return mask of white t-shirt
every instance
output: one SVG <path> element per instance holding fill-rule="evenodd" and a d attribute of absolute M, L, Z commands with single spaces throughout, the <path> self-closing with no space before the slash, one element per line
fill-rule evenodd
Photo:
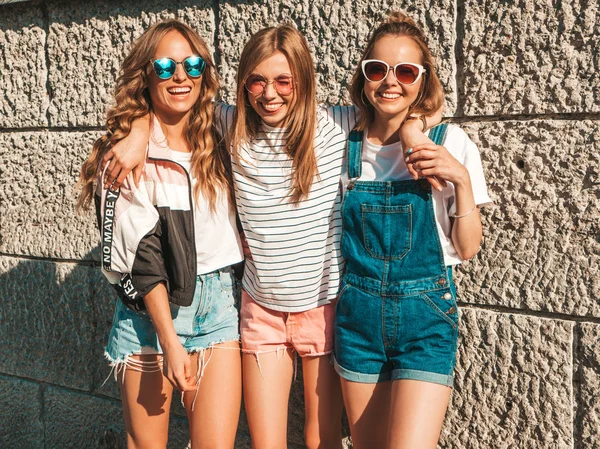
<path fill-rule="evenodd" d="M 292 312 L 305 311 L 331 302 L 337 297 L 343 264 L 340 248 L 341 230 L 341 203 L 340 180 L 349 125 L 353 127 L 354 119 L 348 120 L 349 110 L 354 117 L 354 108 L 319 108 L 317 115 L 317 130 L 314 143 L 319 176 L 313 183 L 308 198 L 296 204 L 289 202 L 292 184 L 292 160 L 285 152 L 287 130 L 269 127 L 263 124 L 256 138 L 241 147 L 239 162 L 233 158 L 232 166 L 238 211 L 253 260 L 247 260 L 243 282 L 243 287 L 256 302 L 272 310 Z M 215 115 L 218 129 L 223 133 L 233 126 L 234 106 L 217 105 Z"/>
<path fill-rule="evenodd" d="M 194 189 L 197 183 L 196 178 L 192 178 L 192 192 L 194 219 L 195 247 L 197 258 L 197 274 L 205 274 L 237 263 L 243 260 L 243 256 L 240 239 L 236 224 L 235 207 L 229 205 L 227 194 L 223 192 L 219 192 L 214 213 L 210 209 L 209 204 L 201 192 L 196 200 Z M 191 154 L 172 150 L 172 158 L 186 169 L 189 175 L 191 172 Z"/>
<path fill-rule="evenodd" d="M 403 157 L 403 151 L 401 142 L 382 146 L 368 142 L 366 130 L 363 135 L 362 162 L 362 174 L 359 181 L 390 181 L 409 180 L 413 179 L 409 172 Z M 443 145 L 469 171 L 475 203 L 480 207 L 493 203 L 488 194 L 479 151 L 475 145 L 461 128 L 448 124 L 448 131 Z M 455 189 L 453 184 L 449 182 L 441 192 L 433 189 L 432 198 L 435 212 L 437 228 L 446 266 L 460 264 L 462 260 L 457 253 L 452 243 L 451 236 L 451 221 L 449 216 L 455 213 Z M 346 165 L 344 166 L 343 177 L 344 189 L 349 182 Z"/>

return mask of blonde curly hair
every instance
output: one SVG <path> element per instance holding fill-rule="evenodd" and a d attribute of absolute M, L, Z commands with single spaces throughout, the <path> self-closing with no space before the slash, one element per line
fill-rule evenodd
<path fill-rule="evenodd" d="M 192 108 L 185 132 L 185 137 L 192 154 L 191 161 L 191 174 L 198 181 L 193 194 L 197 199 L 201 192 L 209 203 L 211 210 L 215 210 L 218 191 L 227 192 L 230 201 L 232 201 L 232 188 L 229 159 L 223 146 L 218 144 L 213 125 L 214 111 L 213 100 L 219 87 L 218 75 L 207 46 L 200 36 L 189 26 L 177 20 L 167 20 L 153 25 L 136 41 L 123 63 L 114 94 L 115 105 L 108 110 L 106 125 L 107 133 L 95 141 L 90 155 L 83 165 L 78 183 L 81 187 L 81 193 L 76 204 L 79 210 L 89 208 L 93 199 L 96 183 L 104 154 L 118 142 L 128 135 L 135 119 L 148 115 L 153 109 L 148 89 L 148 79 L 152 69 L 150 63 L 162 38 L 171 31 L 177 31 L 188 41 L 194 53 L 202 57 L 207 62 L 202 78 L 199 98 Z"/>

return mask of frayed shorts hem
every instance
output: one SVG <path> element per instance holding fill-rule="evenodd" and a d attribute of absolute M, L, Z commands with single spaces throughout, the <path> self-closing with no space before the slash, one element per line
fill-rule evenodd
<path fill-rule="evenodd" d="M 315 353 L 308 353 L 300 352 L 291 345 L 282 345 L 274 348 L 264 349 L 241 349 L 241 353 L 246 354 L 259 355 L 276 352 L 284 350 L 290 350 L 295 352 L 299 357 L 303 358 L 307 358 L 318 357 L 332 354 L 334 350 L 329 350 L 321 352 Z"/>
<path fill-rule="evenodd" d="M 113 357 L 108 350 L 108 348 L 105 349 L 104 356 L 111 366 L 122 363 L 126 363 L 128 358 L 132 356 L 147 355 L 164 355 L 161 351 L 154 347 L 150 346 L 142 346 L 140 352 L 136 351 L 129 354 L 119 354 L 119 357 Z M 201 352 L 205 350 L 213 348 L 216 346 L 221 344 L 235 342 L 240 343 L 239 333 L 236 337 L 228 338 L 224 338 L 211 342 L 207 346 L 199 345 L 193 345 L 188 347 L 184 344 L 184 349 L 190 354 Z"/>
<path fill-rule="evenodd" d="M 340 365 L 333 356 L 334 367 L 337 373 L 344 379 L 352 382 L 373 384 L 383 382 L 398 380 L 415 380 L 443 385 L 452 388 L 454 376 L 412 369 L 397 369 L 385 372 L 373 374 L 368 374 L 352 371 Z"/>

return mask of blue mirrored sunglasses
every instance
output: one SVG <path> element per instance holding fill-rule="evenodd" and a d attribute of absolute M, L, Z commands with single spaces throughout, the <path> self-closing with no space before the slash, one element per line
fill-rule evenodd
<path fill-rule="evenodd" d="M 151 60 L 153 70 L 159 79 L 166 80 L 172 77 L 175 73 L 178 64 L 182 64 L 187 75 L 193 78 L 197 78 L 201 76 L 205 70 L 206 64 L 205 60 L 201 57 L 196 55 L 192 55 L 182 61 L 178 62 L 170 58 L 163 58 Z"/>

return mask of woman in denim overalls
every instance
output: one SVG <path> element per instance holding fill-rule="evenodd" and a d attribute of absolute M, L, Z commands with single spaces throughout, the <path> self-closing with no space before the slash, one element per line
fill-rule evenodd
<path fill-rule="evenodd" d="M 342 212 L 343 218 L 342 254 L 347 262 L 336 312 L 335 337 L 335 368 L 342 378 L 343 393 L 355 449 L 384 448 L 420 449 L 436 447 L 451 391 L 458 334 L 458 316 L 451 266 L 475 256 L 483 234 L 477 205 L 489 203 L 478 150 L 459 128 L 445 125 L 434 128 L 425 142 L 403 153 L 398 131 L 407 118 L 429 115 L 443 104 L 443 91 L 434 69 L 434 62 L 422 33 L 412 20 L 400 13 L 394 13 L 373 32 L 350 88 L 354 102 L 361 108 L 362 118 L 349 137 L 347 159 L 347 182 Z"/>

